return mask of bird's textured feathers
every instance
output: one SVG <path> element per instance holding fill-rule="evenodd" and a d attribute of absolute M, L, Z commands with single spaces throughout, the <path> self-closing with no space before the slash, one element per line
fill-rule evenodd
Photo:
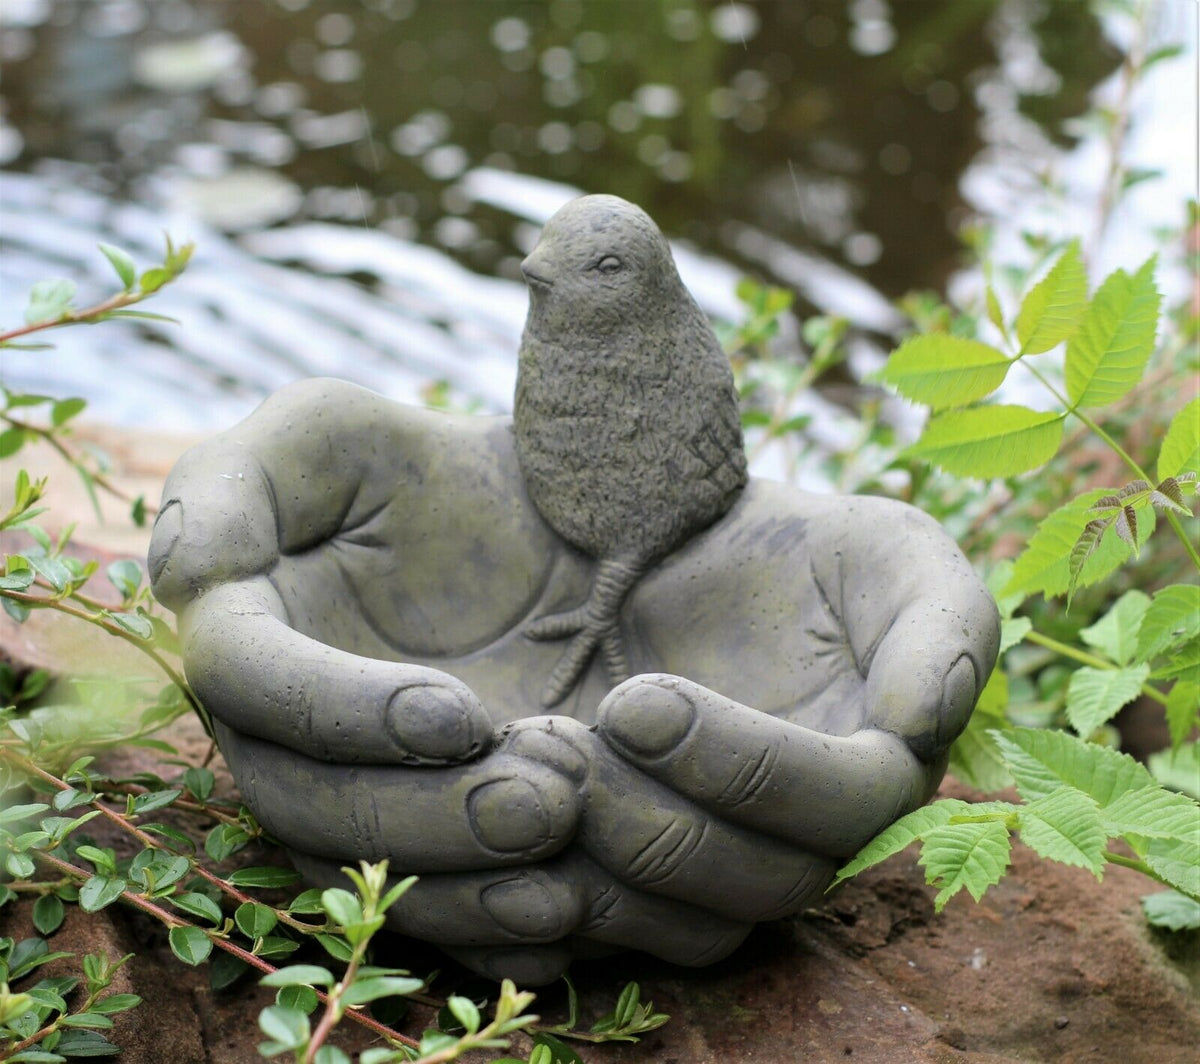
<path fill-rule="evenodd" d="M 704 316 L 680 281 L 666 242 L 645 212 L 615 197 L 588 196 L 570 203 L 548 223 L 539 246 L 524 264 L 531 288 L 531 309 L 521 347 L 515 414 L 518 455 L 531 498 L 548 523 L 563 537 L 597 559 L 622 559 L 643 569 L 726 512 L 747 480 L 736 392 L 728 360 Z"/>

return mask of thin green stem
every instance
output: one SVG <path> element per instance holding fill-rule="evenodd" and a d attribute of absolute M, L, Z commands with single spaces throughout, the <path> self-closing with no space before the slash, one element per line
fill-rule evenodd
<path fill-rule="evenodd" d="M 1128 453 L 1121 445 L 1090 416 L 1071 403 L 1035 365 L 1021 357 L 1020 362 L 1038 379 L 1065 408 L 1066 412 L 1075 416 L 1090 430 L 1108 445 L 1126 465 L 1135 476 L 1149 484 L 1153 483 L 1152 478 Z M 1196 568 L 1200 572 L 1200 553 L 1190 539 L 1176 515 L 1168 510 L 1165 516 Z"/>
<path fill-rule="evenodd" d="M 1120 668 L 1113 663 L 1055 639 L 1034 629 L 1025 634 L 1025 641 L 1041 646 L 1063 656 L 1094 668 L 1106 670 L 1114 670 Z M 1141 688 L 1141 693 L 1165 706 L 1168 700 L 1166 695 L 1146 682 Z"/>
<path fill-rule="evenodd" d="M 1200 897 L 1183 890 L 1163 878 L 1142 860 L 1125 856 L 1111 851 L 1104 851 L 1104 857 L 1108 862 L 1132 869 L 1159 883 L 1199 902 Z"/>

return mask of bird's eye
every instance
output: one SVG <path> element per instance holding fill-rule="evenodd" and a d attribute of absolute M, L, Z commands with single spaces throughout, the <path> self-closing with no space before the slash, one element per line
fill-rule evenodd
<path fill-rule="evenodd" d="M 620 259 L 615 256 L 609 255 L 602 258 L 597 265 L 597 269 L 604 274 L 612 274 L 618 271 L 622 268 L 622 263 Z"/>

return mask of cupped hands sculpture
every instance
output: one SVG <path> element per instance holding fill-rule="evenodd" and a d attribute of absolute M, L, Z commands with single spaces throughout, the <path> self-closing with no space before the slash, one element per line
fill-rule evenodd
<path fill-rule="evenodd" d="M 999 625 L 993 601 L 954 544 L 925 514 L 885 498 L 813 496 L 770 481 L 741 482 L 723 428 L 707 444 L 695 430 L 724 400 L 688 392 L 705 379 L 725 387 L 728 370 L 686 373 L 672 393 L 673 360 L 711 355 L 684 343 L 642 377 L 629 358 L 660 355 L 663 348 L 558 344 L 570 390 L 553 401 L 553 380 L 512 419 L 441 414 L 400 405 L 338 380 L 307 380 L 278 392 L 244 422 L 185 454 L 168 479 L 149 555 L 155 595 L 179 615 L 186 676 L 213 717 L 221 748 L 246 802 L 313 883 L 336 883 L 342 863 L 388 857 L 394 872 L 422 877 L 389 916 L 394 929 L 435 943 L 478 972 L 535 984 L 554 980 L 574 958 L 634 947 L 683 965 L 708 964 L 733 951 L 755 922 L 795 913 L 822 893 L 842 859 L 932 794 L 996 657 Z M 545 493 L 547 437 L 586 478 L 589 430 L 601 462 L 679 463 L 679 446 L 697 460 L 667 493 L 644 471 L 630 493 L 603 476 L 575 489 L 577 506 L 616 528 L 653 518 L 677 529 L 649 539 L 585 539 Z M 569 204 L 549 226 L 585 218 L 588 234 L 554 253 L 554 270 L 583 267 L 574 283 L 617 283 L 606 257 L 640 269 L 628 242 L 609 246 L 596 214 L 637 212 L 639 232 L 662 241 L 644 213 L 609 196 Z M 668 254 L 662 328 L 695 326 Z M 556 413 L 604 415 L 622 431 L 590 430 L 586 416 L 571 423 L 571 439 L 525 420 Z M 716 477 L 718 503 L 688 502 L 688 478 Z M 536 295 L 521 357 L 546 337 Z M 635 574 L 614 592 L 600 589 L 614 560 Z M 639 496 L 661 509 L 680 497 L 683 512 L 647 514 Z M 526 270 L 556 284 L 537 250 Z M 654 403 L 686 401 L 692 411 L 656 411 Z M 607 388 L 605 402 L 578 399 L 586 388 Z M 537 715 L 547 693 L 559 702 L 557 715 Z M 609 672 L 626 670 L 634 677 L 610 689 Z M 542 341 L 538 374 L 554 372 Z M 566 660 L 554 636 L 574 635 Z"/>

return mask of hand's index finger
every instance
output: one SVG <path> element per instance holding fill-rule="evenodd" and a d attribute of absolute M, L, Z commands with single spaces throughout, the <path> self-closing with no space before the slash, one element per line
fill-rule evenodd
<path fill-rule="evenodd" d="M 279 596 L 266 577 L 214 587 L 186 609 L 181 616 L 185 670 L 189 681 L 210 713 L 235 730 L 274 742 L 310 757 L 347 764 L 445 764 L 469 760 L 484 751 L 492 741 L 491 718 L 471 690 L 458 679 L 433 668 L 361 657 L 315 641 L 288 626 Z"/>
<path fill-rule="evenodd" d="M 618 686 L 602 704 L 598 716 L 599 734 L 628 762 L 721 817 L 818 853 L 839 857 L 852 854 L 895 817 L 921 803 L 926 777 L 925 768 L 900 738 L 872 728 L 844 737 L 823 734 L 747 707 L 681 677 L 647 674 Z"/>

